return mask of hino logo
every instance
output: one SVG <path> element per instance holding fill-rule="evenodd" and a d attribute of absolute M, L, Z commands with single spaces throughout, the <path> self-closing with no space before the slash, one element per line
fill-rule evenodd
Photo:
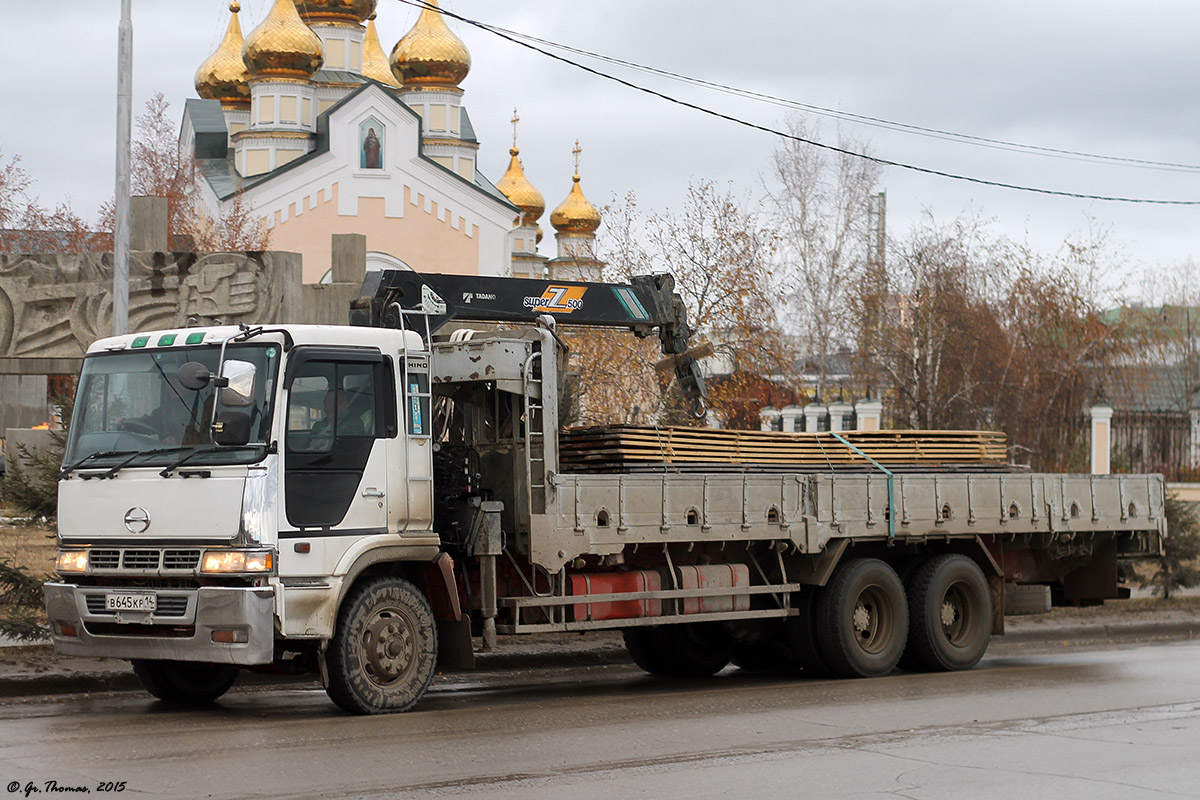
<path fill-rule="evenodd" d="M 150 516 L 147 510 L 141 507 L 132 507 L 124 514 L 124 526 L 132 533 L 141 533 L 146 531 L 150 525 Z"/>

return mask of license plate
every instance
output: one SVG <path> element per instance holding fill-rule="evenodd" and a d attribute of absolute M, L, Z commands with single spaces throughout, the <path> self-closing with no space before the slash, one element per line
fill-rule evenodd
<path fill-rule="evenodd" d="M 156 612 L 156 595 L 151 593 L 134 594 L 130 593 L 106 593 L 105 598 L 105 609 L 111 611 Z"/>

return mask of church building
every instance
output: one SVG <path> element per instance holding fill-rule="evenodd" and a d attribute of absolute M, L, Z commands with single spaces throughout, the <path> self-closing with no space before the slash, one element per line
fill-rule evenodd
<path fill-rule="evenodd" d="M 581 190 L 576 142 L 576 173 L 567 197 L 551 216 L 558 243 L 558 256 L 550 260 L 538 253 L 545 200 L 525 177 L 514 138 L 508 170 L 496 185 L 478 171 L 479 147 L 459 86 L 472 66 L 466 45 L 448 27 L 434 0 L 430 0 L 410 31 L 385 55 L 374 25 L 377 0 L 274 0 L 266 17 L 243 38 L 237 1 L 229 5 L 231 16 L 223 42 L 196 72 L 198 99 L 187 100 L 180 139 L 184 155 L 194 158 L 202 176 L 202 200 L 214 217 L 241 196 L 242 204 L 271 227 L 271 249 L 301 253 L 305 282 L 319 283 L 331 269 L 331 233 L 357 233 L 366 236 L 367 269 L 409 268 L 424 272 L 595 280 L 601 276 L 594 243 L 601 216 Z"/>

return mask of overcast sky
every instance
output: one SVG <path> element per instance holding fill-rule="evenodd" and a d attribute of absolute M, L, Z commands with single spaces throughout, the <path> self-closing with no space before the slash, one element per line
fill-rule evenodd
<path fill-rule="evenodd" d="M 1046 147 L 1200 166 L 1199 4 L 1192 0 L 1010 0 L 988 3 L 957 0 L 860 0 L 735 3 L 704 0 L 600 0 L 596 2 L 443 0 L 443 7 L 464 16 L 610 56 L 796 101 L 926 127 Z M 680 207 L 689 179 L 727 181 L 747 197 L 760 198 L 774 137 L 632 91 L 460 23 L 450 22 L 473 56 L 464 99 L 480 141 L 479 168 L 495 182 L 507 166 L 513 106 L 520 111 L 519 143 L 528 176 L 553 209 L 570 190 L 573 142 L 581 140 L 583 189 L 597 206 L 634 189 L 644 208 Z M 88 219 L 113 192 L 118 0 L 55 0 L 52 13 L 37 3 L 5 3 L 7 42 L 0 145 L 6 157 L 19 153 L 44 205 L 66 199 Z M 1168 270 L 1200 254 L 1196 232 L 1200 207 L 1140 205 L 1050 197 L 976 185 L 886 168 L 880 185 L 888 194 L 888 234 L 901 237 L 925 211 L 946 222 L 969 207 L 996 218 L 1001 231 L 1047 252 L 1094 220 L 1123 244 L 1133 271 Z M 1077 193 L 1171 200 L 1200 200 L 1200 172 L 1142 168 L 1016 153 L 842 123 L 844 133 L 867 140 L 880 158 L 991 180 Z M 227 0 L 134 0 L 134 113 L 159 90 L 180 116 L 198 65 L 217 47 L 228 20 Z M 783 127 L 785 109 L 597 63 L 633 82 L 766 126 Z M 386 52 L 408 30 L 419 11 L 397 0 L 380 0 L 378 28 Z M 242 0 L 245 33 L 263 19 L 272 0 Z M 835 140 L 834 123 L 824 120 L 824 139 Z M 550 255 L 554 244 L 548 234 L 542 250 Z"/>

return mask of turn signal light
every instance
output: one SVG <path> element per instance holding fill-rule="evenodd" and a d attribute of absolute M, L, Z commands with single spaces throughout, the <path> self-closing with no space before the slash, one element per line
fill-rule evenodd
<path fill-rule="evenodd" d="M 221 629 L 212 630 L 211 636 L 211 640 L 215 643 L 239 644 L 248 642 L 248 631 L 243 630 Z"/>

